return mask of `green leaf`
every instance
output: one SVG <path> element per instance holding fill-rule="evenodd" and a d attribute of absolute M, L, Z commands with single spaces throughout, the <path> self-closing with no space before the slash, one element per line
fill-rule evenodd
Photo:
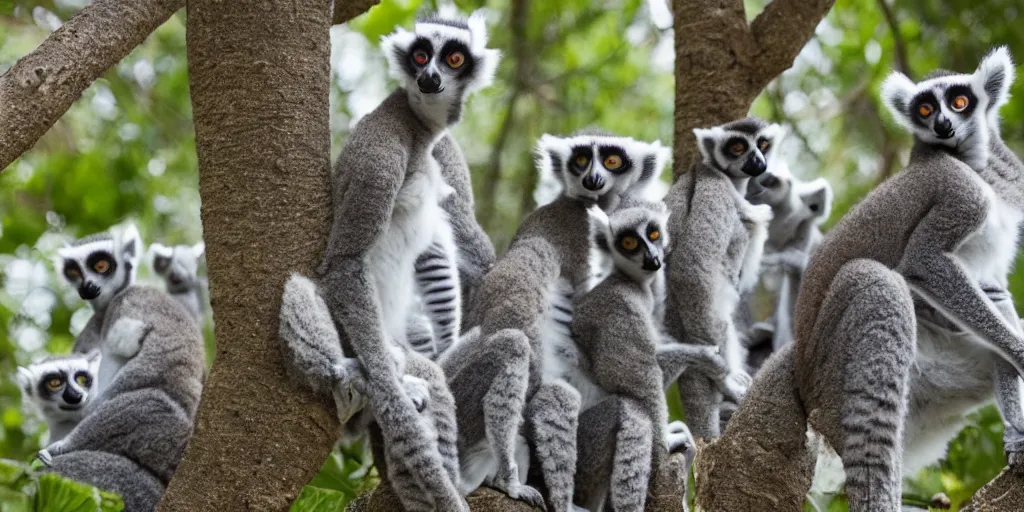
<path fill-rule="evenodd" d="M 343 493 L 337 491 L 311 486 L 306 486 L 302 491 L 290 510 L 292 512 L 319 512 L 342 511 L 351 499 Z"/>
<path fill-rule="evenodd" d="M 99 490 L 88 485 L 67 479 L 53 473 L 45 473 L 40 476 L 36 505 L 38 511 L 53 512 L 117 512 L 123 510 L 123 504 L 120 498 L 115 494 Z"/>
<path fill-rule="evenodd" d="M 421 6 L 422 0 L 383 0 L 377 5 L 373 7 L 366 13 L 348 22 L 350 28 L 361 33 L 372 43 L 377 44 L 381 36 L 394 32 L 396 26 L 407 25 L 414 19 L 417 9 Z"/>
<path fill-rule="evenodd" d="M 0 485 L 7 486 L 12 486 L 26 474 L 29 468 L 24 464 L 16 461 L 5 459 L 0 459 Z"/>

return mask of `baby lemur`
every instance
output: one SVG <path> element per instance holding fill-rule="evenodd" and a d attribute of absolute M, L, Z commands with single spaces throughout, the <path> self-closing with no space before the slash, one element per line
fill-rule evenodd
<path fill-rule="evenodd" d="M 178 245 L 169 247 L 158 243 L 152 244 L 149 249 L 152 256 L 152 267 L 155 273 L 165 280 L 167 293 L 184 306 L 201 327 L 202 326 L 206 309 L 206 303 L 203 294 L 207 286 L 206 279 L 198 275 L 199 261 L 205 250 L 205 245 L 202 241 L 194 245 Z"/>
<path fill-rule="evenodd" d="M 113 295 L 104 309 L 99 346 L 101 357 L 94 398 L 84 418 L 62 439 L 50 444 L 38 454 L 50 471 L 120 493 L 130 510 L 152 510 L 177 466 L 192 430 L 201 392 L 204 363 L 203 340 L 197 325 L 182 306 L 165 293 L 151 288 L 130 286 Z M 126 252 L 101 253 L 88 257 L 90 269 L 101 274 L 126 265 Z M 126 242 L 124 237 L 136 237 L 137 233 L 131 231 L 111 237 L 112 247 L 123 247 L 138 241 Z"/>
<path fill-rule="evenodd" d="M 584 291 L 588 289 L 591 275 L 587 206 L 596 202 L 608 207 L 618 201 L 618 194 L 645 186 L 662 168 L 670 152 L 658 143 L 651 144 L 605 134 L 583 133 L 568 137 L 543 136 L 537 144 L 538 168 L 548 167 L 565 182 L 563 196 L 527 215 L 505 255 L 485 277 L 476 298 L 475 321 L 481 328 L 474 342 L 460 342 L 441 361 L 457 404 L 459 431 L 459 454 L 462 461 L 464 490 L 471 491 L 484 482 L 516 498 L 539 506 L 544 500 L 538 491 L 524 483 L 516 453 L 522 451 L 521 427 L 526 420 L 526 432 L 540 465 L 549 495 L 547 502 L 553 510 L 565 510 L 572 506 L 572 476 L 575 466 L 575 424 L 580 400 L 579 393 L 563 380 L 543 376 L 542 328 L 548 325 L 556 290 Z"/>
<path fill-rule="evenodd" d="M 434 334 L 447 329 L 457 339 L 460 301 L 455 292 L 460 289 L 453 229 L 441 203 L 454 192 L 445 181 L 434 151 L 439 140 L 459 118 L 467 95 L 491 84 L 501 53 L 488 47 L 484 16 L 476 13 L 467 20 L 433 17 L 417 21 L 413 33 L 400 28 L 381 40 L 391 73 L 404 84 L 357 124 L 337 160 L 333 180 L 334 220 L 321 266 L 317 293 L 332 319 L 344 356 L 357 360 L 356 366 L 341 360 L 338 347 L 325 348 L 323 338 L 289 337 L 285 325 L 320 325 L 318 307 L 288 306 L 289 297 L 305 297 L 305 304 L 315 303 L 308 291 L 287 288 L 304 286 L 302 278 L 293 278 L 286 286 L 282 311 L 282 339 L 291 373 L 305 375 L 302 380 L 318 389 L 331 389 L 337 400 L 353 378 L 361 382 L 381 442 L 374 443 L 376 464 L 391 482 L 406 510 L 465 510 L 468 506 L 460 494 L 454 405 L 439 368 L 414 351 L 408 351 L 406 328 L 416 292 L 428 297 L 434 292 L 451 306 L 431 311 Z M 426 290 L 416 274 L 418 258 L 429 250 L 442 252 L 447 269 L 445 290 Z M 428 382 L 430 395 L 426 413 L 421 415 L 404 386 L 405 371 Z"/>
<path fill-rule="evenodd" d="M 665 325 L 668 333 L 682 343 L 719 346 L 734 380 L 749 384 L 745 368 L 745 355 L 736 330 L 733 318 L 740 296 L 756 284 L 762 251 L 772 210 L 766 205 L 751 205 L 744 197 L 749 179 L 760 175 L 767 169 L 767 160 L 781 136 L 781 127 L 755 118 L 747 118 L 712 128 L 693 130 L 703 159 L 677 180 L 665 198 L 671 212 L 668 229 L 673 241 L 667 261 L 667 294 L 665 310 Z M 688 426 L 696 437 L 713 438 L 720 434 L 720 408 L 724 397 L 715 384 L 703 375 L 692 373 L 681 376 L 678 385 Z"/>
<path fill-rule="evenodd" d="M 23 404 L 32 409 L 48 424 L 48 442 L 58 441 L 65 437 L 86 414 L 87 408 L 96 395 L 94 387 L 100 359 L 100 350 L 94 349 L 87 354 L 76 354 L 51 356 L 25 367 L 18 367 L 17 379 L 23 395 Z"/>

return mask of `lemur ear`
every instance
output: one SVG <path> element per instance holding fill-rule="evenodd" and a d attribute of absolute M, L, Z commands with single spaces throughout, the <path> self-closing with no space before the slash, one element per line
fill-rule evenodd
<path fill-rule="evenodd" d="M 138 261 L 141 257 L 142 247 L 141 237 L 135 223 L 128 223 L 121 231 L 119 235 L 114 238 L 119 244 L 114 246 L 120 251 L 122 257 L 132 262 L 133 266 L 137 266 Z"/>
<path fill-rule="evenodd" d="M 590 206 L 587 210 L 592 241 L 601 249 L 606 251 L 609 246 L 608 235 L 610 231 L 610 221 L 606 213 L 600 207 L 594 206 Z"/>
<path fill-rule="evenodd" d="M 467 21 L 471 37 L 471 50 L 475 53 L 480 53 L 485 49 L 488 41 L 487 27 L 485 14 L 482 9 L 476 9 L 470 16 Z"/>
<path fill-rule="evenodd" d="M 194 245 L 193 245 L 191 249 L 194 257 L 198 258 L 202 257 L 205 252 L 205 243 L 201 241 Z"/>
<path fill-rule="evenodd" d="M 974 75 L 978 83 L 989 97 L 989 109 L 997 109 L 1006 104 L 1010 98 L 1010 90 L 1015 78 L 1015 70 L 1012 58 L 1006 46 L 1001 46 L 991 51 L 982 59 L 977 70 Z"/>
<path fill-rule="evenodd" d="M 801 185 L 798 194 L 801 200 L 812 213 L 813 218 L 821 222 L 828 218 L 830 213 L 833 196 L 833 192 L 829 182 L 823 178 L 819 178 L 811 182 Z"/>
<path fill-rule="evenodd" d="M 717 127 L 708 129 L 696 128 L 692 130 L 697 140 L 698 148 L 705 162 L 709 163 L 714 161 L 713 153 L 714 153 L 716 137 L 723 131 Z"/>
<path fill-rule="evenodd" d="M 31 393 L 32 383 L 34 378 L 33 374 L 29 369 L 19 366 L 17 369 L 17 382 L 20 389 L 27 393 Z"/>
<path fill-rule="evenodd" d="M 894 118 L 895 121 L 905 128 L 912 129 L 912 123 L 908 116 L 908 111 L 909 103 L 916 91 L 916 84 L 902 73 L 894 71 L 886 78 L 881 87 L 881 98 Z"/>

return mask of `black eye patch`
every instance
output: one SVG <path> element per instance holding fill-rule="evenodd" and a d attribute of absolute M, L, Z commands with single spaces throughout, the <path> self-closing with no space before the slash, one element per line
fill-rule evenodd
<path fill-rule="evenodd" d="M 976 107 L 977 102 L 977 98 L 969 86 L 965 85 L 956 85 L 948 88 L 945 93 L 945 99 L 946 105 L 955 110 L 955 102 L 958 97 L 963 96 L 967 99 L 967 104 L 966 108 L 959 112 L 954 112 L 963 117 L 970 117 Z"/>
<path fill-rule="evenodd" d="M 913 123 L 923 128 L 929 128 L 930 124 L 928 122 L 934 114 L 934 112 L 939 110 L 938 102 L 934 94 L 930 91 L 925 91 L 914 97 L 910 104 L 909 115 Z M 920 109 L 925 105 L 931 107 L 932 112 L 927 116 L 922 116 Z"/>
<path fill-rule="evenodd" d="M 580 175 L 586 171 L 591 164 L 591 161 L 593 157 L 593 149 L 586 146 L 579 146 L 572 149 L 568 163 L 569 170 L 575 175 Z"/>
<path fill-rule="evenodd" d="M 629 230 L 631 231 L 623 231 L 617 234 L 615 245 L 619 251 L 625 254 L 634 254 L 639 251 L 642 246 L 641 238 L 637 232 Z"/>
<path fill-rule="evenodd" d="M 467 46 L 458 41 L 449 41 L 445 43 L 440 52 L 441 57 L 451 71 L 458 77 L 467 77 L 473 74 L 475 66 L 475 61 Z M 454 63 L 449 62 L 449 57 L 455 53 L 461 53 L 463 57 L 463 62 L 460 67 L 455 68 L 451 65 Z"/>
<path fill-rule="evenodd" d="M 657 224 L 652 222 L 648 225 L 647 230 L 647 238 L 653 242 L 660 242 L 663 235 L 660 228 Z"/>
<path fill-rule="evenodd" d="M 59 372 L 48 372 L 42 376 L 37 385 L 39 396 L 49 398 L 51 398 L 60 392 L 58 391 L 51 391 L 48 387 L 48 382 L 55 379 L 60 381 L 62 385 L 66 379 L 63 374 Z"/>
<path fill-rule="evenodd" d="M 72 260 L 65 260 L 64 264 L 63 273 L 66 279 L 70 281 L 76 281 L 82 277 L 82 273 L 81 269 L 79 265 L 76 261 Z"/>
<path fill-rule="evenodd" d="M 627 172 L 632 168 L 633 164 L 622 148 L 615 146 L 600 146 L 598 150 L 603 166 L 610 171 L 619 174 Z"/>
<path fill-rule="evenodd" d="M 726 159 L 735 159 L 745 154 L 749 147 L 748 141 L 740 137 L 732 137 L 726 141 L 726 143 L 722 145 L 721 152 Z"/>
<path fill-rule="evenodd" d="M 433 48 L 429 39 L 421 37 L 415 40 L 412 45 L 409 46 L 408 50 L 403 50 L 395 48 L 395 54 L 397 61 L 402 63 L 407 74 L 414 76 L 418 74 L 421 66 L 426 64 L 419 64 L 415 62 L 414 56 L 418 51 L 422 51 L 426 53 L 428 63 L 433 54 Z"/>
<path fill-rule="evenodd" d="M 103 251 L 97 251 L 90 254 L 86 261 L 88 268 L 95 272 L 105 276 L 109 276 L 116 270 L 117 264 L 114 258 L 109 252 Z M 102 262 L 106 262 L 106 268 L 101 270 L 96 267 Z"/>

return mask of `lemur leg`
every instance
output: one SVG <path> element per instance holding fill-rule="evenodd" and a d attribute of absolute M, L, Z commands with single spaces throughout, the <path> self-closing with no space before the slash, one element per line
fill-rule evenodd
<path fill-rule="evenodd" d="M 1004 422 L 1004 448 L 1007 454 L 1009 465 L 1014 467 L 1024 464 L 1024 408 L 1022 408 L 1022 396 L 1021 380 L 1018 373 L 1010 362 L 1000 361 L 999 366 L 995 369 L 996 375 L 996 402 Z M 988 297 L 992 299 L 997 309 L 1017 333 L 1021 332 L 1020 321 L 1014 307 L 1011 295 L 1006 290 L 998 289 L 992 289 L 982 286 Z"/>
<path fill-rule="evenodd" d="M 577 437 L 577 460 L 574 487 L 574 503 L 592 511 L 603 510 L 609 493 L 618 427 L 620 422 L 622 403 L 618 395 L 610 395 L 580 414 Z"/>
<path fill-rule="evenodd" d="M 655 446 L 655 428 L 644 407 L 629 398 L 621 398 L 622 403 L 612 468 L 610 498 L 612 510 L 642 512 L 647 499 L 651 475 L 653 450 L 661 448 Z M 658 439 L 657 443 L 662 443 L 663 439 Z"/>
<path fill-rule="evenodd" d="M 835 277 L 818 313 L 812 333 L 813 341 L 805 345 L 818 350 L 806 355 L 797 370 L 810 421 L 842 458 L 846 476 L 846 488 L 851 512 L 869 512 L 899 509 L 901 501 L 903 434 L 907 411 L 909 373 L 915 357 L 916 341 L 916 321 L 911 293 L 902 277 L 878 262 L 867 260 L 853 260 L 842 267 Z"/>
<path fill-rule="evenodd" d="M 720 347 L 713 345 L 698 345 L 681 343 L 664 334 L 662 341 L 656 348 L 656 356 L 658 364 L 662 371 L 664 387 L 667 386 L 678 379 L 686 370 L 693 368 L 698 373 L 713 379 L 724 380 L 729 372 L 724 360 L 720 355 Z"/>
<path fill-rule="evenodd" d="M 414 378 L 420 380 L 425 386 L 429 399 L 424 410 L 425 415 L 429 417 L 437 434 L 438 449 L 443 459 L 443 464 L 451 479 L 458 487 L 460 479 L 460 470 L 458 450 L 458 438 L 456 420 L 456 407 L 454 399 L 446 384 L 444 375 L 439 367 L 414 352 L 409 352 L 407 362 L 407 378 Z"/>
<path fill-rule="evenodd" d="M 694 436 L 710 440 L 720 436 L 720 409 L 724 396 L 715 383 L 706 376 L 694 373 L 685 373 L 677 380 L 677 385 L 684 412 L 686 422 Z"/>
<path fill-rule="evenodd" d="M 540 462 L 541 470 L 548 492 L 548 509 L 555 512 L 568 511 L 572 509 L 573 490 L 573 475 L 575 471 L 577 458 L 576 447 L 578 420 L 581 404 L 581 398 L 579 392 L 565 381 L 556 380 L 551 382 L 543 383 L 527 404 L 526 415 L 533 442 L 536 460 Z"/>
<path fill-rule="evenodd" d="M 458 268 L 457 254 L 450 226 L 446 223 L 435 231 L 434 240 L 427 250 L 418 257 L 415 263 L 415 276 L 424 309 L 431 322 L 434 336 L 436 356 L 444 353 L 458 337 L 461 324 L 461 291 Z"/>

